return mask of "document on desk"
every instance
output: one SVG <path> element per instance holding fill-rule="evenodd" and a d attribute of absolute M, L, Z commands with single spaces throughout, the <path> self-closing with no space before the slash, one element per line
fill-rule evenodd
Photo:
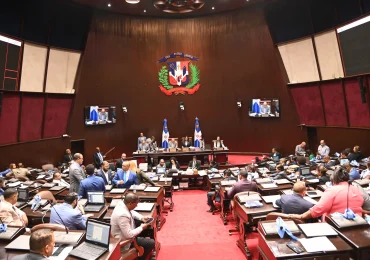
<path fill-rule="evenodd" d="M 289 184 L 292 182 L 286 179 L 277 179 L 279 180 L 275 180 L 275 183 L 279 185 L 284 184 Z"/>
<path fill-rule="evenodd" d="M 108 191 L 112 190 L 113 186 L 114 185 L 105 185 L 106 192 L 107 191 Z"/>
<path fill-rule="evenodd" d="M 234 180 L 230 180 L 228 181 L 223 181 L 219 182 L 221 183 L 221 186 L 231 186 L 235 183 L 237 182 Z"/>
<path fill-rule="evenodd" d="M 329 239 L 325 236 L 320 236 L 322 237 L 307 238 L 299 239 L 299 241 L 307 252 L 309 253 L 316 252 L 320 252 L 333 251 L 337 250 L 337 249 Z"/>
<path fill-rule="evenodd" d="M 259 184 L 266 183 L 271 183 L 272 182 L 270 178 L 259 178 L 254 181 L 257 181 L 255 182 Z"/>
<path fill-rule="evenodd" d="M 303 198 L 308 201 L 315 205 L 317 204 L 317 201 L 313 199 L 308 196 L 304 196 Z"/>
<path fill-rule="evenodd" d="M 85 233 L 86 232 L 69 232 L 67 235 L 65 231 L 56 231 L 54 232 L 55 242 L 57 244 L 64 244 L 73 245 L 73 246 L 77 245 L 81 238 Z"/>
<path fill-rule="evenodd" d="M 133 210 L 138 211 L 150 212 L 152 209 L 154 205 L 154 203 L 138 203 L 136 208 Z"/>
<path fill-rule="evenodd" d="M 280 192 L 283 194 L 288 195 L 293 194 L 293 190 L 289 189 L 285 189 L 287 190 L 281 190 Z"/>
<path fill-rule="evenodd" d="M 143 191 L 146 192 L 158 192 L 160 188 L 161 187 L 148 187 Z"/>
<path fill-rule="evenodd" d="M 267 189 L 268 188 L 274 188 L 279 187 L 274 183 L 262 183 L 261 185 L 262 187 Z"/>
<path fill-rule="evenodd" d="M 260 195 L 258 194 L 249 194 L 251 195 L 245 194 L 247 195 L 241 195 L 237 196 L 238 199 L 240 203 L 246 203 L 248 201 L 260 201 L 261 199 Z"/>
<path fill-rule="evenodd" d="M 112 194 L 122 194 L 127 190 L 124 188 L 114 188 L 109 192 Z M 138 185 L 137 186 L 138 188 Z"/>
<path fill-rule="evenodd" d="M 9 187 L 15 187 L 20 185 L 22 183 L 19 181 L 11 183 L 9 183 L 6 185 Z"/>
<path fill-rule="evenodd" d="M 334 229 L 334 228 L 327 223 L 325 222 L 321 223 L 316 223 L 302 224 L 298 224 L 300 228 L 304 233 L 307 237 L 311 237 L 328 236 L 337 236 L 338 234 Z"/>
<path fill-rule="evenodd" d="M 110 202 L 109 208 L 113 208 L 121 201 L 123 201 L 123 199 L 112 199 L 111 204 Z"/>
<path fill-rule="evenodd" d="M 171 182 L 172 180 L 172 178 L 160 178 L 159 181 L 164 182 Z"/>
<path fill-rule="evenodd" d="M 208 173 L 204 170 L 199 170 L 201 171 L 198 171 L 199 176 L 206 176 L 207 174 Z"/>
<path fill-rule="evenodd" d="M 272 203 L 281 198 L 281 196 L 279 195 L 270 195 L 268 196 L 262 196 L 262 198 L 264 201 L 264 202 L 268 204 L 268 203 Z"/>
<path fill-rule="evenodd" d="M 6 246 L 5 245 L 5 249 L 22 250 L 29 251 L 29 245 L 30 235 L 22 235 L 18 237 Z"/>
<path fill-rule="evenodd" d="M 144 191 L 146 187 L 145 185 L 131 185 L 129 189 L 130 190 Z M 113 190 L 114 190 L 116 189 L 112 189 L 111 194 Z"/>
<path fill-rule="evenodd" d="M 319 181 L 319 179 L 315 178 L 317 179 L 308 179 L 307 182 L 312 183 L 318 183 Z"/>
<path fill-rule="evenodd" d="M 47 175 L 42 174 L 40 175 L 35 179 L 42 179 Z"/>

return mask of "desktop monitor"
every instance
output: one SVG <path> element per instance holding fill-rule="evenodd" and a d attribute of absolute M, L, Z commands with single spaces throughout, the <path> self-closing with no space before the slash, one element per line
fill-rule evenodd
<path fill-rule="evenodd" d="M 114 106 L 86 106 L 85 109 L 85 117 L 84 121 L 86 126 L 103 125 L 116 123 L 116 107 Z"/>

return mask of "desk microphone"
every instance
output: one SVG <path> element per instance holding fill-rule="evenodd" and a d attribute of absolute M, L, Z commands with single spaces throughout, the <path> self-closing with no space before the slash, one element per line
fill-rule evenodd
<path fill-rule="evenodd" d="M 62 223 L 65 228 L 66 234 L 68 234 L 68 229 L 65 224 L 64 222 L 58 213 L 51 200 L 49 200 L 47 201 L 51 204 L 51 208 L 53 208 L 55 212 L 58 216 Z"/>

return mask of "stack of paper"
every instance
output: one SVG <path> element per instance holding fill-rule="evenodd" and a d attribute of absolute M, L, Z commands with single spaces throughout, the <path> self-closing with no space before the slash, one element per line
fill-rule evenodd
<path fill-rule="evenodd" d="M 143 211 L 150 212 L 152 209 L 154 205 L 154 203 L 138 203 L 137 207 L 133 210 L 138 211 Z"/>
<path fill-rule="evenodd" d="M 267 189 L 268 188 L 274 188 L 279 187 L 274 183 L 262 183 L 261 185 L 262 187 Z"/>
<path fill-rule="evenodd" d="M 266 203 L 272 203 L 279 199 L 280 199 L 281 196 L 279 195 L 271 195 L 267 196 L 262 196 L 262 198 L 265 202 Z"/>
<path fill-rule="evenodd" d="M 338 249 L 333 245 L 333 243 L 326 237 L 324 236 L 322 237 L 307 238 L 301 239 L 299 240 L 302 245 L 308 253 L 315 252 L 319 252 L 334 251 Z"/>
<path fill-rule="evenodd" d="M 307 237 L 329 236 L 337 236 L 338 234 L 333 228 L 333 227 L 329 225 L 330 224 L 323 222 L 325 223 L 315 223 L 303 224 L 299 224 L 300 229 L 302 230 Z"/>

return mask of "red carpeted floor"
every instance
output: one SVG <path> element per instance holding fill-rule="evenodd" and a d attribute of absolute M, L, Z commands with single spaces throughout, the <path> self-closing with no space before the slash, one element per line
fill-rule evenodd
<path fill-rule="evenodd" d="M 246 163 L 250 164 L 253 159 L 254 161 L 256 156 L 248 155 L 230 155 L 228 156 L 229 164 L 242 164 Z M 259 156 L 260 158 L 262 157 L 260 156 Z"/>
<path fill-rule="evenodd" d="M 161 230 L 157 233 L 157 237 L 161 245 L 161 249 L 158 255 L 158 260 L 199 260 L 241 260 L 246 258 L 236 244 L 238 237 L 238 233 L 233 233 L 233 235 L 229 236 L 228 230 L 234 227 L 234 221 L 225 226 L 219 216 L 206 212 L 209 208 L 206 203 L 206 192 L 197 190 L 193 191 L 183 191 L 175 192 L 173 198 L 175 204 L 173 212 L 169 212 L 169 214 L 166 218 L 166 222 Z M 252 253 L 253 259 L 258 259 L 257 247 L 257 233 L 251 233 L 247 242 Z"/>

